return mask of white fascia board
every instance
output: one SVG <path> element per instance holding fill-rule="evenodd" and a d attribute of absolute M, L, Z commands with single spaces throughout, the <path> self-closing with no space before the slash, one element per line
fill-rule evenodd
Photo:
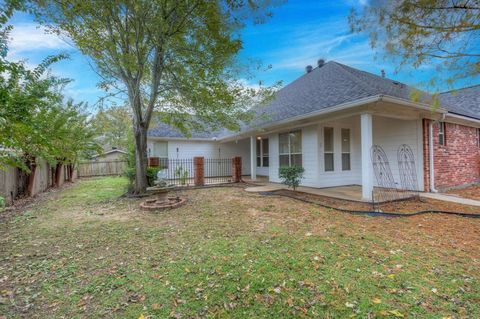
<path fill-rule="evenodd" d="M 465 116 L 455 114 L 451 113 L 447 113 L 445 117 L 445 121 L 453 123 L 467 126 L 480 127 L 480 120 L 473 118 Z"/>
<path fill-rule="evenodd" d="M 154 141 L 188 141 L 207 142 L 216 142 L 218 141 L 217 138 L 188 138 L 180 137 L 182 138 L 176 137 L 154 137 L 151 136 L 147 137 L 147 140 Z"/>
<path fill-rule="evenodd" d="M 268 131 L 268 128 L 303 120 L 317 116 L 327 115 L 331 113 L 349 109 L 381 101 L 399 104 L 425 111 L 432 111 L 431 105 L 426 104 L 386 95 L 376 95 L 374 96 L 360 99 L 353 101 L 340 104 L 339 105 L 323 109 L 300 115 L 279 121 L 254 129 L 243 132 L 238 134 L 225 137 L 218 139 L 221 141 L 228 141 L 242 139 L 256 134 L 265 133 L 262 131 Z M 447 113 L 447 110 L 443 108 L 436 108 L 433 112 L 443 114 Z"/>

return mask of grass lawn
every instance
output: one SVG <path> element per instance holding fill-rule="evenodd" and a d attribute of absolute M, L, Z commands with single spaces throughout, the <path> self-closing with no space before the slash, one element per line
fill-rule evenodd
<path fill-rule="evenodd" d="M 188 204 L 178 209 L 160 213 L 145 212 L 138 208 L 139 200 L 119 199 L 125 187 L 125 180 L 121 178 L 84 179 L 64 191 L 50 194 L 45 201 L 4 221 L 0 226 L 0 318 L 62 318 L 254 318 L 258 317 L 279 318 L 321 317 L 326 318 L 480 318 L 480 220 L 433 214 L 404 218 L 378 218 L 350 215 L 324 209 L 288 198 L 262 196 L 245 192 L 240 188 L 215 188 L 184 191 L 182 195 L 188 197 Z"/>

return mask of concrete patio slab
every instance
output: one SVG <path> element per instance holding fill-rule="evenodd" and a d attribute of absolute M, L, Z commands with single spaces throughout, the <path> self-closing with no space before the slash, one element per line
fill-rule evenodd
<path fill-rule="evenodd" d="M 349 186 L 344 186 L 324 188 L 319 188 L 305 187 L 301 186 L 297 188 L 297 191 L 315 195 L 330 197 L 344 200 L 357 201 L 362 201 L 362 190 L 361 186 L 355 185 Z M 251 181 L 259 186 L 254 186 L 244 189 L 248 192 L 267 192 L 279 190 L 283 189 L 287 189 L 289 188 L 285 185 L 277 183 L 265 182 L 257 182 Z"/>

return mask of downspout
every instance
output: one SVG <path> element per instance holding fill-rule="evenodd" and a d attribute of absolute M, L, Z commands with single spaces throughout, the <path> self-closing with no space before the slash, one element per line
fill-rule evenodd
<path fill-rule="evenodd" d="M 429 167 L 430 175 L 429 173 L 430 181 L 430 192 L 434 192 L 434 193 L 438 192 L 435 188 L 435 184 L 434 179 L 435 181 L 434 170 L 434 156 L 433 151 L 434 153 L 433 140 L 433 123 L 431 120 L 429 123 Z"/>

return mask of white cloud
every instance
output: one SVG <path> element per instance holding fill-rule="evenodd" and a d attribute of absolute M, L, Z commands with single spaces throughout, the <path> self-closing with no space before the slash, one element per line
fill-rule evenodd
<path fill-rule="evenodd" d="M 24 23 L 15 25 L 10 35 L 9 50 L 9 56 L 18 58 L 22 58 L 22 53 L 35 52 L 42 50 L 71 50 L 72 46 L 58 36 L 50 33 L 47 33 L 45 29 L 33 23 Z"/>
<path fill-rule="evenodd" d="M 300 25 L 290 29 L 290 31 L 284 35 L 288 42 L 282 43 L 281 48 L 269 54 L 267 59 L 271 61 L 274 69 L 301 70 L 307 65 L 311 65 L 316 66 L 316 62 L 319 58 L 323 58 L 327 60 L 333 60 L 351 65 L 359 65 L 371 63 L 375 54 L 369 45 L 368 40 L 360 35 L 350 33 L 348 23 L 343 19 L 335 19 L 330 21 L 319 23 L 319 22 Z"/>

